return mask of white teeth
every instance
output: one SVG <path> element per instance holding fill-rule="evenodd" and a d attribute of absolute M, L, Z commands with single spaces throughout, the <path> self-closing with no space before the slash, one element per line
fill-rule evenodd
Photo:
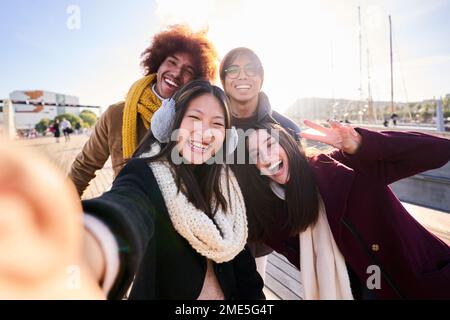
<path fill-rule="evenodd" d="M 282 160 L 278 161 L 270 166 L 268 169 L 272 174 L 275 174 L 279 169 L 280 164 L 281 166 L 282 161 L 280 161 Z"/>
<path fill-rule="evenodd" d="M 250 89 L 250 85 L 239 85 L 235 87 L 237 88 L 235 89 Z"/>
<path fill-rule="evenodd" d="M 178 84 L 171 80 L 167 78 L 163 79 L 169 84 L 178 88 L 179 86 Z"/>
<path fill-rule="evenodd" d="M 200 152 L 205 153 L 211 146 L 211 144 L 210 144 L 206 146 L 204 144 L 192 141 L 190 141 L 190 145 L 193 150 L 197 152 Z"/>

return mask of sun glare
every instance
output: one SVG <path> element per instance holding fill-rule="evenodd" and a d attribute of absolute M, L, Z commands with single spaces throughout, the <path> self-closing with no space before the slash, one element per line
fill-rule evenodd
<path fill-rule="evenodd" d="M 358 37 L 357 0 L 338 4 L 330 0 L 306 1 L 296 1 L 280 0 L 276 1 L 246 0 L 219 1 L 215 0 L 193 0 L 188 3 L 183 0 L 159 0 L 157 13 L 162 25 L 185 22 L 195 29 L 208 27 L 210 36 L 222 57 L 231 49 L 240 46 L 249 47 L 259 55 L 264 65 L 265 73 L 263 89 L 270 97 L 274 109 L 284 112 L 298 97 L 349 98 L 359 99 L 359 88 L 360 75 L 359 64 Z M 373 6 L 368 8 L 368 28 L 378 29 L 380 12 Z"/>

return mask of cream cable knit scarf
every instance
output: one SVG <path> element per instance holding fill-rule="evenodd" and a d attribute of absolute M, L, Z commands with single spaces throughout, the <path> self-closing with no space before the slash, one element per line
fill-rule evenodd
<path fill-rule="evenodd" d="M 205 213 L 197 209 L 187 198 L 182 192 L 178 192 L 175 180 L 171 171 L 170 166 L 167 162 L 158 161 L 149 163 L 161 191 L 173 225 L 177 232 L 186 239 L 195 250 L 200 254 L 218 263 L 226 262 L 231 260 L 244 249 L 247 239 L 247 221 L 244 201 L 236 179 L 233 173 L 229 170 L 229 178 L 230 198 L 227 202 L 228 205 L 227 212 L 223 212 L 221 208 L 218 209 L 212 221 Z M 220 188 L 224 195 L 227 199 L 227 176 L 222 168 L 220 180 Z"/>

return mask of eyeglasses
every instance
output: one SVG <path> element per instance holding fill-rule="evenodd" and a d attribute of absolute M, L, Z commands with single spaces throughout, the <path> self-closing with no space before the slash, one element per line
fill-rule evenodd
<path fill-rule="evenodd" d="M 231 79 L 237 79 L 241 71 L 241 67 L 236 65 L 232 65 L 225 69 L 225 74 Z M 260 71 L 260 67 L 256 65 L 252 64 L 248 64 L 244 66 L 244 70 L 245 74 L 249 77 L 254 77 L 258 75 Z"/>

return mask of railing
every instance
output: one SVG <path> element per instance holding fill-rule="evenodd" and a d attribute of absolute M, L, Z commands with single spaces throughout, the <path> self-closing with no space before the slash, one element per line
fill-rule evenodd
<path fill-rule="evenodd" d="M 9 100 L 13 104 L 18 105 L 16 104 L 23 105 L 46 106 L 65 107 L 85 108 L 95 108 L 99 109 L 101 107 L 99 106 L 82 105 L 74 104 L 69 104 L 41 102 L 27 101 L 13 100 Z M 4 104 L 6 100 L 7 99 L 3 100 L 0 100 L 0 104 Z"/>

